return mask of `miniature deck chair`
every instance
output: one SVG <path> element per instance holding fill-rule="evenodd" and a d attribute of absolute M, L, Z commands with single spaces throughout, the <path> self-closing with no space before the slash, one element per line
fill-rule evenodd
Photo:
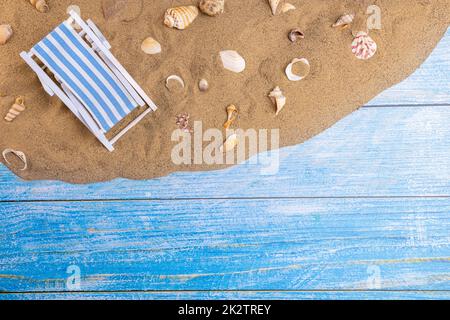
<path fill-rule="evenodd" d="M 113 145 L 129 130 L 145 117 L 150 111 L 155 111 L 157 107 L 117 60 L 109 50 L 111 47 L 94 23 L 89 20 L 85 22 L 72 10 L 69 19 L 64 22 L 31 49 L 30 53 L 22 52 L 21 56 L 37 75 L 45 91 L 52 97 L 55 93 L 75 115 L 98 139 L 110 152 L 114 150 Z M 143 107 L 148 104 L 147 109 L 110 140 L 107 139 L 105 134 L 134 110 L 138 106 Z M 44 71 L 47 67 L 53 74 L 59 85 Z M 82 28 L 79 32 L 71 25 L 77 23 Z M 39 59 L 43 67 L 36 62 L 35 58 Z"/>

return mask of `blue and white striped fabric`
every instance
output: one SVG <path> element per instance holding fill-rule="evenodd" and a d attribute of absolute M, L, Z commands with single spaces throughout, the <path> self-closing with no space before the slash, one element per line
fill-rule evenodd
<path fill-rule="evenodd" d="M 64 22 L 40 42 L 33 47 L 32 51 L 73 93 L 83 104 L 91 114 L 102 130 L 106 132 L 132 111 L 138 105 L 132 98 L 114 74 L 78 34 L 73 29 L 67 22 Z"/>

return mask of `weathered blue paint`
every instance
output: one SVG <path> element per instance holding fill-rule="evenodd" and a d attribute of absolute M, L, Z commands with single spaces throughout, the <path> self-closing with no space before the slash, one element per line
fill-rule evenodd
<path fill-rule="evenodd" d="M 450 298 L 450 164 L 450 131 L 448 124 L 450 117 L 450 33 L 427 62 L 410 79 L 379 96 L 370 105 L 387 105 L 391 107 L 369 107 L 359 110 L 319 136 L 303 145 L 282 149 L 280 171 L 275 175 L 263 176 L 260 171 L 263 166 L 249 163 L 221 171 L 201 173 L 179 173 L 156 180 L 136 182 L 121 179 L 108 183 L 78 186 L 54 182 L 23 182 L 16 178 L 3 166 L 0 171 L 0 290 L 5 292 L 0 298 L 137 298 L 157 299 L 170 298 L 305 298 Z M 71 265 L 76 265 L 81 271 L 81 292 L 69 292 L 66 270 Z M 398 104 L 423 104 L 427 106 L 405 107 Z"/>

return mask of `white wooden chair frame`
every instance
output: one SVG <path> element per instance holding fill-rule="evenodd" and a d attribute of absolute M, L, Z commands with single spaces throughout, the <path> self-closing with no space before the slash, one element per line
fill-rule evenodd
<path fill-rule="evenodd" d="M 152 111 L 156 111 L 157 107 L 153 102 L 109 50 L 111 46 L 97 27 L 91 20 L 83 21 L 76 12 L 71 11 L 68 21 L 71 26 L 74 21 L 81 27 L 80 36 L 85 38 L 91 45 L 93 49 L 116 76 L 131 96 L 137 103 L 141 107 L 148 105 L 148 109 L 143 112 L 112 138 L 109 140 L 106 138 L 105 133 L 99 126 L 89 112 L 65 84 L 60 81 L 60 87 L 50 78 L 44 70 L 46 66 L 41 67 L 33 60 L 34 54 L 31 52 L 22 52 L 20 55 L 27 63 L 37 75 L 45 91 L 51 96 L 57 95 L 62 101 L 75 115 L 98 139 L 110 152 L 114 151 L 113 145 L 126 133 L 137 124 L 148 114 Z"/>

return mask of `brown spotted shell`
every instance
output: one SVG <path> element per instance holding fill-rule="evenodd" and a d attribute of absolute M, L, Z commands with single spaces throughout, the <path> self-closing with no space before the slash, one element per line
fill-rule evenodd
<path fill-rule="evenodd" d="M 199 4 L 199 7 L 202 12 L 210 16 L 215 16 L 224 12 L 224 10 L 225 0 L 201 0 Z"/>

